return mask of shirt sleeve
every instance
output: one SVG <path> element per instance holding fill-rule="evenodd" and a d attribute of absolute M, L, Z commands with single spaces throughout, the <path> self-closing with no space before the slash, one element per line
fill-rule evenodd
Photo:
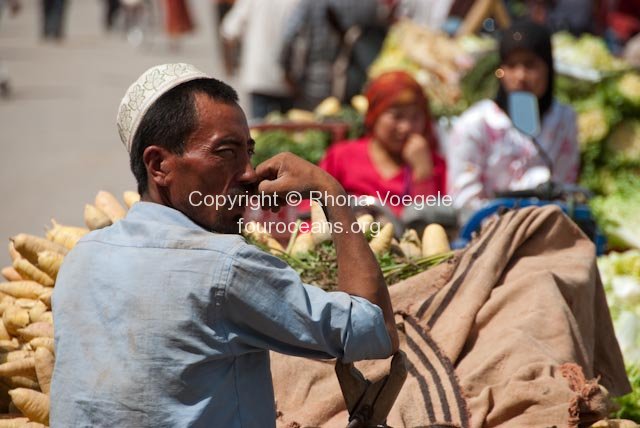
<path fill-rule="evenodd" d="M 246 27 L 251 8 L 251 0 L 237 0 L 234 4 L 231 10 L 227 13 L 222 22 L 220 32 L 224 39 L 239 39 L 243 33 L 243 29 Z"/>
<path fill-rule="evenodd" d="M 565 131 L 562 135 L 562 139 L 558 142 L 560 145 L 557 158 L 554 167 L 554 178 L 562 183 L 574 184 L 578 178 L 580 158 L 579 144 L 577 140 L 577 121 L 575 112 L 571 109 L 567 107 L 565 111 L 565 116 L 561 122 Z"/>
<path fill-rule="evenodd" d="M 274 350 L 285 354 L 315 358 L 338 358 L 345 362 L 388 357 L 392 351 L 391 342 L 386 329 L 381 309 L 362 298 L 351 296 L 343 292 L 327 292 L 315 286 L 304 284 L 297 273 L 282 260 L 247 244 L 239 250 L 232 265 L 226 291 L 226 313 L 232 324 L 231 350 L 235 353 L 248 352 L 253 348 Z"/>
<path fill-rule="evenodd" d="M 301 0 L 295 7 L 290 16 L 283 31 L 282 42 L 282 46 L 280 54 L 279 62 L 284 70 L 289 70 L 291 67 L 291 63 L 293 56 L 294 43 L 297 35 L 301 32 L 305 24 L 309 22 L 309 0 Z"/>
<path fill-rule="evenodd" d="M 479 209 L 487 198 L 483 181 L 483 171 L 485 167 L 483 156 L 486 150 L 483 146 L 484 142 L 481 137 L 482 131 L 482 122 L 477 120 L 471 120 L 472 117 L 463 115 L 455 124 L 450 136 L 449 142 L 450 146 L 448 152 L 447 190 L 452 197 L 455 208 L 464 212 L 471 212 Z"/>

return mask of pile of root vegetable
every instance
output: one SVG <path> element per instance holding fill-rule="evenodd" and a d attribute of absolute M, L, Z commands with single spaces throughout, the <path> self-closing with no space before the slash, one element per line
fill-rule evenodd
<path fill-rule="evenodd" d="M 19 427 L 43 427 L 49 424 L 50 383 L 55 360 L 53 322 L 51 307 L 51 297 L 58 272 L 66 254 L 80 238 L 91 230 L 107 226 L 124 217 L 126 210 L 111 193 L 101 191 L 97 194 L 94 205 L 85 205 L 84 217 L 87 228 L 61 225 L 52 220 L 52 227 L 46 231 L 46 238 L 22 233 L 10 238 L 9 251 L 13 266 L 2 268 L 2 275 L 7 281 L 0 283 L 0 415 L 0 428 Z M 140 198 L 136 192 L 124 192 L 125 205 L 130 206 Z"/>
<path fill-rule="evenodd" d="M 376 256 L 388 285 L 392 285 L 436 265 L 451 259 L 454 255 L 450 250 L 449 242 L 444 228 L 436 223 L 426 227 L 420 239 L 417 232 L 413 229 L 406 230 L 398 242 L 394 237 L 394 226 L 390 222 L 381 227 L 369 213 L 358 217 L 358 229 L 364 233 L 373 252 Z M 298 272 L 304 282 L 316 285 L 328 291 L 335 290 L 337 285 L 337 259 L 335 249 L 331 241 L 331 232 L 332 226 L 327 220 L 321 207 L 312 201 L 310 224 L 296 229 L 285 248 L 267 232 L 263 225 L 253 222 L 248 222 L 245 229 L 245 236 L 256 245 L 283 259 Z M 305 228 L 307 233 L 297 233 Z"/>

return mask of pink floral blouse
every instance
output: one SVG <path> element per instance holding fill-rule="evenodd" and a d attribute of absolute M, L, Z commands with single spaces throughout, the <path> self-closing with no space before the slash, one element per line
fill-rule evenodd
<path fill-rule="evenodd" d="M 448 190 L 453 199 L 454 206 L 460 211 L 463 218 L 484 205 L 488 199 L 493 198 L 496 191 L 529 189 L 550 179 L 550 172 L 530 138 L 515 129 L 508 115 L 491 100 L 484 100 L 477 103 L 462 115 L 455 123 L 448 142 Z M 562 183 L 576 183 L 579 166 L 579 148 L 577 140 L 576 117 L 575 112 L 569 107 L 554 101 L 549 111 L 543 116 L 541 133 L 537 140 L 553 162 L 553 180 Z"/>

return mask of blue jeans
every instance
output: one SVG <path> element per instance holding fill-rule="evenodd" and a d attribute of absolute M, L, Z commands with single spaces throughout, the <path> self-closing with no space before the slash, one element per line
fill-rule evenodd
<path fill-rule="evenodd" d="M 62 38 L 63 34 L 63 25 L 65 6 L 66 0 L 42 0 L 43 24 L 43 37 L 48 38 Z"/>
<path fill-rule="evenodd" d="M 250 93 L 251 103 L 251 110 L 252 118 L 263 118 L 269 113 L 273 111 L 285 112 L 293 107 L 293 100 L 289 97 L 274 96 L 256 93 Z"/>

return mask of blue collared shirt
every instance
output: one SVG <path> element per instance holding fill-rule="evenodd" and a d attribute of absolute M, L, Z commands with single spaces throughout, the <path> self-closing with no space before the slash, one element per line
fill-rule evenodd
<path fill-rule="evenodd" d="M 328 292 L 302 283 L 297 273 L 279 259 L 247 243 L 241 236 L 209 233 L 179 211 L 154 203 L 140 202 L 135 204 L 124 219 L 107 228 L 87 234 L 67 256 L 58 277 L 52 301 L 55 323 L 56 360 L 51 389 L 51 427 L 266 427 L 275 425 L 275 409 L 268 350 L 314 358 L 338 358 L 347 361 L 387 357 L 392 350 L 380 308 L 365 300 L 342 292 Z"/>

